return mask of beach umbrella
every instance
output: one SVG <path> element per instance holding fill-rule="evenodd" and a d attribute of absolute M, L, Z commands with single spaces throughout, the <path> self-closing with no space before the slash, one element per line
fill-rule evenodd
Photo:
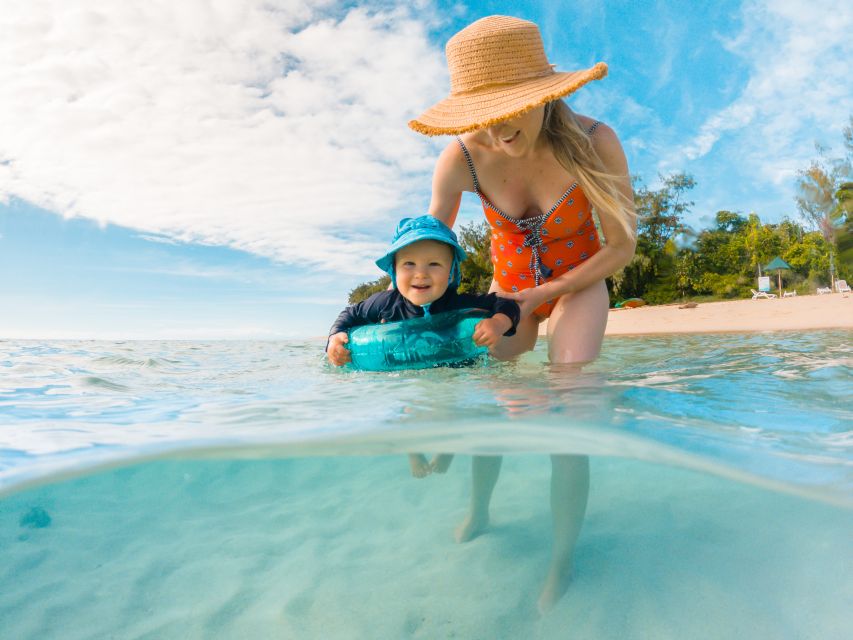
<path fill-rule="evenodd" d="M 764 270 L 768 272 L 773 270 L 777 270 L 779 293 L 779 297 L 782 298 L 781 270 L 784 269 L 791 270 L 792 268 L 789 264 L 784 261 L 781 257 L 777 256 L 768 264 L 764 266 Z"/>

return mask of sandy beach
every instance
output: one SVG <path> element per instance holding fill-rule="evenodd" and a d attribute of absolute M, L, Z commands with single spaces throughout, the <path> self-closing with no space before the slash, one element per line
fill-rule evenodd
<path fill-rule="evenodd" d="M 681 309 L 679 304 L 640 307 L 632 309 L 611 309 L 608 320 L 606 334 L 611 336 L 674 333 L 698 333 L 828 329 L 853 329 L 853 295 L 833 294 L 770 299 L 751 299 L 702 303 L 693 308 Z M 547 324 L 542 323 L 540 331 L 544 334 Z"/>

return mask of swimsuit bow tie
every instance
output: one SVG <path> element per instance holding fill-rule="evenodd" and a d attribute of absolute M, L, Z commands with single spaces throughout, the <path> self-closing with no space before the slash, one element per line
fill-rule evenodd
<path fill-rule="evenodd" d="M 530 225 L 519 225 L 526 231 L 523 246 L 531 248 L 530 270 L 534 273 L 535 283 L 538 286 L 543 278 L 551 277 L 553 270 L 542 263 L 539 249 L 543 247 L 541 232 L 542 222 Z"/>

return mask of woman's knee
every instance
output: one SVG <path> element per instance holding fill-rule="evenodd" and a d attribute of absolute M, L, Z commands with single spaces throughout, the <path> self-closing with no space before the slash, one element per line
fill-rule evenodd
<path fill-rule="evenodd" d="M 580 364 L 594 360 L 599 354 L 606 326 L 609 303 L 606 287 L 603 281 L 580 291 L 560 297 L 549 322 L 548 330 L 549 336 L 549 358 L 552 363 Z"/>

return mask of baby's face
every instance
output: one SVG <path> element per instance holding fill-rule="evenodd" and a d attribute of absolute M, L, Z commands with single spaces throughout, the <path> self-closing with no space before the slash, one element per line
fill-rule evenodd
<path fill-rule="evenodd" d="M 395 256 L 396 284 L 400 293 L 411 302 L 420 306 L 431 303 L 441 297 L 447 291 L 453 258 L 453 250 L 448 244 L 432 240 L 422 240 L 400 249 Z"/>

